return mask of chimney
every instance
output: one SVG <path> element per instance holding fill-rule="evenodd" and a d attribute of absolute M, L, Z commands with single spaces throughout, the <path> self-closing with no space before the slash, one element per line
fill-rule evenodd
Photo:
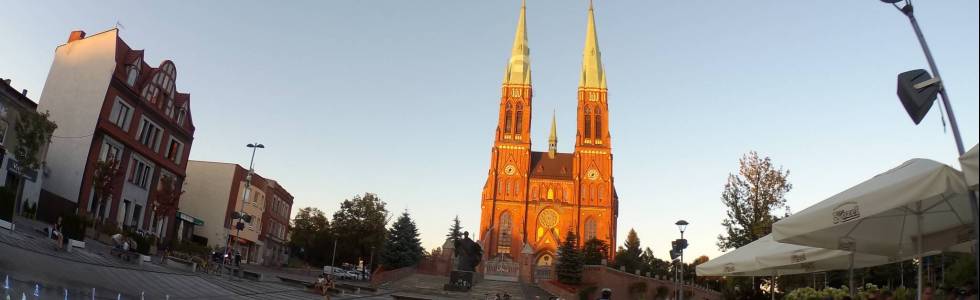
<path fill-rule="evenodd" d="M 22 92 L 23 95 L 26 96 L 27 96 L 28 91 L 27 89 L 23 89 Z"/>
<path fill-rule="evenodd" d="M 80 30 L 76 30 L 71 32 L 68 40 L 68 43 L 78 40 L 84 39 L 86 34 L 84 31 Z"/>

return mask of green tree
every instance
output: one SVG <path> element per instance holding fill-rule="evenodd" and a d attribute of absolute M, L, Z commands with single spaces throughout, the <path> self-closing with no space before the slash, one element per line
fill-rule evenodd
<path fill-rule="evenodd" d="M 53 132 L 58 128 L 57 124 L 49 120 L 50 113 L 46 111 L 44 113 L 32 112 L 25 112 L 20 114 L 20 118 L 16 121 L 15 128 L 17 135 L 18 145 L 14 151 L 14 155 L 20 165 L 26 168 L 33 169 L 37 169 L 41 163 L 39 153 L 43 147 L 49 143 Z"/>
<path fill-rule="evenodd" d="M 458 215 L 453 219 L 453 222 L 451 226 L 450 225 L 449 233 L 446 235 L 448 239 L 454 242 L 462 238 L 462 228 Z"/>
<path fill-rule="evenodd" d="M 308 263 L 314 265 L 319 266 L 328 262 L 332 244 L 329 234 L 329 222 L 323 212 L 316 208 L 310 207 L 300 208 L 293 220 L 290 231 L 290 238 L 289 245 L 292 250 L 291 253 L 299 254 L 299 257 Z"/>
<path fill-rule="evenodd" d="M 585 242 L 583 246 L 583 263 L 587 265 L 602 265 L 602 260 L 608 257 L 609 246 L 605 241 L 596 238 L 592 238 Z"/>
<path fill-rule="evenodd" d="M 788 180 L 789 172 L 781 167 L 776 168 L 769 157 L 760 158 L 757 152 L 751 151 L 739 160 L 739 174 L 729 174 L 722 196 L 722 202 L 727 208 L 727 217 L 721 222 L 725 229 L 725 233 L 718 236 L 717 245 L 721 251 L 741 247 L 771 232 L 773 223 L 780 219 L 772 214 L 776 209 L 785 208 L 788 214 L 789 209 L 786 205 L 785 194 L 793 188 Z"/>
<path fill-rule="evenodd" d="M 559 256 L 555 271 L 558 281 L 565 284 L 574 285 L 578 285 L 581 281 L 583 269 L 583 261 L 582 254 L 577 247 L 577 236 L 570 230 L 566 235 L 565 239 L 559 249 Z"/>
<path fill-rule="evenodd" d="M 386 269 L 394 269 L 416 265 L 421 260 L 423 253 L 423 249 L 421 245 L 417 228 L 414 222 L 407 211 L 401 215 L 387 232 L 385 243 L 381 257 L 382 266 Z"/>
<path fill-rule="evenodd" d="M 640 257 L 640 266 L 639 268 L 642 274 L 650 273 L 651 275 L 662 276 L 666 276 L 670 274 L 670 263 L 666 261 L 660 259 L 655 256 L 652 250 L 647 246 L 642 253 Z"/>
<path fill-rule="evenodd" d="M 615 257 L 615 264 L 617 268 L 626 266 L 626 272 L 633 273 L 641 267 L 642 260 L 641 258 L 642 252 L 639 239 L 634 229 L 631 229 L 628 234 L 627 238 L 623 245 L 618 250 Z"/>
<path fill-rule="evenodd" d="M 356 264 L 360 258 L 369 261 L 371 256 L 381 250 L 385 240 L 386 226 L 390 218 L 386 205 L 376 194 L 366 193 L 362 196 L 358 195 L 351 199 L 347 199 L 342 202 L 339 210 L 335 212 L 331 223 L 334 236 L 339 241 L 337 245 L 336 264 L 347 263 Z"/>

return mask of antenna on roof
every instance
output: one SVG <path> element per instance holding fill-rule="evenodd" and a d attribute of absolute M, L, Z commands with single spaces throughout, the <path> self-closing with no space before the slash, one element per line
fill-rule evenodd
<path fill-rule="evenodd" d="M 118 29 L 120 28 L 125 29 L 125 28 L 122 23 L 117 20 L 114 26 L 114 28 Z"/>

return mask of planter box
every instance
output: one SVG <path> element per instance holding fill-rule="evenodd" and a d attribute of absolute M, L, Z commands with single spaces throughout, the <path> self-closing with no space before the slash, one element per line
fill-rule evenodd
<path fill-rule="evenodd" d="M 140 254 L 140 258 L 141 262 L 151 262 L 151 256 L 145 255 Z"/>
<path fill-rule="evenodd" d="M 15 225 L 12 223 L 5 220 L 0 219 L 0 228 L 5 229 L 12 231 L 15 230 Z"/>
<path fill-rule="evenodd" d="M 83 241 L 76 240 L 72 239 L 68 239 L 68 243 L 69 247 L 81 248 L 84 249 L 85 247 L 85 242 Z"/>

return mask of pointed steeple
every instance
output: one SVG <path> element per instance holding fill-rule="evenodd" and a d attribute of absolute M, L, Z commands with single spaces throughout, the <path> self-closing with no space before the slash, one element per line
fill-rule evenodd
<path fill-rule="evenodd" d="M 549 149 L 548 153 L 550 158 L 555 158 L 557 151 L 557 146 L 556 123 L 556 119 L 554 111 L 552 120 L 551 125 L 549 140 Z"/>
<path fill-rule="evenodd" d="M 595 26 L 593 5 L 591 0 L 590 0 L 588 14 L 587 28 L 585 44 L 583 55 L 582 72 L 579 85 L 580 88 L 606 88 L 606 81 L 599 48 Z"/>
<path fill-rule="evenodd" d="M 523 0 L 513 44 L 512 53 L 508 63 L 503 83 L 506 84 L 530 85 L 531 81 L 530 60 L 526 29 L 526 4 Z"/>

